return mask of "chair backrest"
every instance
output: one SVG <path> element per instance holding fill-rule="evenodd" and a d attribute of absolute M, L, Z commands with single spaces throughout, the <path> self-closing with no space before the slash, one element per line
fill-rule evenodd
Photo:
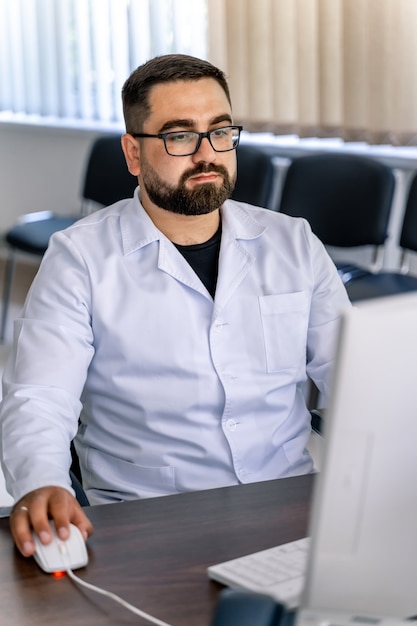
<path fill-rule="evenodd" d="M 296 158 L 289 166 L 283 188 L 279 210 L 289 215 L 307 218 L 313 231 L 325 245 L 340 247 L 353 247 L 366 245 L 379 246 L 383 245 L 386 239 L 395 184 L 394 174 L 389 167 L 371 158 L 349 154 L 319 153 Z"/>
<path fill-rule="evenodd" d="M 237 147 L 237 178 L 236 185 L 231 197 L 233 199 L 269 209 L 273 192 L 275 170 L 272 156 L 264 151 L 259 147 L 251 144 L 241 144 Z"/>
<path fill-rule="evenodd" d="M 138 183 L 136 178 L 129 173 L 121 146 L 121 136 L 110 134 L 97 137 L 93 144 L 88 158 L 82 194 L 83 200 L 92 201 L 102 205 L 107 206 L 119 200 L 131 197 Z"/>
<path fill-rule="evenodd" d="M 415 175 L 411 183 L 408 195 L 399 242 L 402 248 L 411 250 L 417 253 L 417 175 Z"/>

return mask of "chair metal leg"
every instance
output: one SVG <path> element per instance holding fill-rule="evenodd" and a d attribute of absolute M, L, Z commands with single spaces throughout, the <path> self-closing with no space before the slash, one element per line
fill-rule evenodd
<path fill-rule="evenodd" d="M 6 326 L 10 301 L 11 291 L 13 280 L 15 265 L 15 255 L 13 250 L 10 250 L 8 258 L 6 262 L 5 271 L 3 292 L 2 309 L 0 329 L 0 342 L 3 343 L 5 339 Z"/>

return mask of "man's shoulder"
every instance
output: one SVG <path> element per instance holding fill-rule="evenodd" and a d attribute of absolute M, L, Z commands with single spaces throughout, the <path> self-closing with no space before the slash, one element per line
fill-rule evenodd
<path fill-rule="evenodd" d="M 293 230 L 304 229 L 307 222 L 302 218 L 295 218 L 282 213 L 265 208 L 260 207 L 239 201 L 229 199 L 224 204 L 222 208 L 224 215 L 233 220 L 241 221 L 244 220 L 252 220 L 263 226 L 270 226 L 281 227 L 285 229 Z"/>
<path fill-rule="evenodd" d="M 134 219 L 135 213 L 135 203 L 134 199 L 129 198 L 117 202 L 107 207 L 97 209 L 88 215 L 77 220 L 69 227 L 52 236 L 54 238 L 70 240 L 74 242 L 78 242 L 111 237 L 115 237 L 119 238 L 121 230 L 121 224 L 123 220 L 129 222 Z"/>
<path fill-rule="evenodd" d="M 97 225 L 111 218 L 120 219 L 120 216 L 128 210 L 134 200 L 130 198 L 119 201 L 107 207 L 97 209 L 86 216 L 82 217 L 73 224 L 67 231 L 81 226 Z"/>
<path fill-rule="evenodd" d="M 83 255 L 92 250 L 97 257 L 100 250 L 107 251 L 111 248 L 120 249 L 124 238 L 122 234 L 133 229 L 133 223 L 137 216 L 136 205 L 134 199 L 125 199 L 107 207 L 97 209 L 87 216 L 81 218 L 69 227 L 52 235 L 49 247 L 54 250 L 69 246 L 77 249 Z"/>

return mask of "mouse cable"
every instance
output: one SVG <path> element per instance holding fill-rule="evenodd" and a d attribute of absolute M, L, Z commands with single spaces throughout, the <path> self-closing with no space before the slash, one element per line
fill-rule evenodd
<path fill-rule="evenodd" d="M 113 593 L 91 584 L 78 577 L 70 568 L 65 570 L 67 574 L 75 583 L 95 592 L 110 598 L 121 605 L 125 608 L 133 613 L 158 626 L 171 626 L 171 625 L 154 617 L 147 613 L 130 604 L 117 595 Z"/>

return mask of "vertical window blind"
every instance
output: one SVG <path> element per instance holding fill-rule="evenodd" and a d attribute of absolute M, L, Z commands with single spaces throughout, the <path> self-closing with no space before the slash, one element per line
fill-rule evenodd
<path fill-rule="evenodd" d="M 207 58 L 207 0 L 0 0 L 0 112 L 26 117 L 57 118 L 72 120 L 80 124 L 94 120 L 105 123 L 122 122 L 121 89 L 127 77 L 134 68 L 155 55 L 176 52 L 191 54 L 203 58 Z"/>
<path fill-rule="evenodd" d="M 229 77 L 236 121 L 243 123 L 246 129 L 281 133 L 294 133 L 300 136 L 334 136 L 371 143 L 417 145 L 417 0 L 209 0 L 209 59 L 224 70 Z"/>

